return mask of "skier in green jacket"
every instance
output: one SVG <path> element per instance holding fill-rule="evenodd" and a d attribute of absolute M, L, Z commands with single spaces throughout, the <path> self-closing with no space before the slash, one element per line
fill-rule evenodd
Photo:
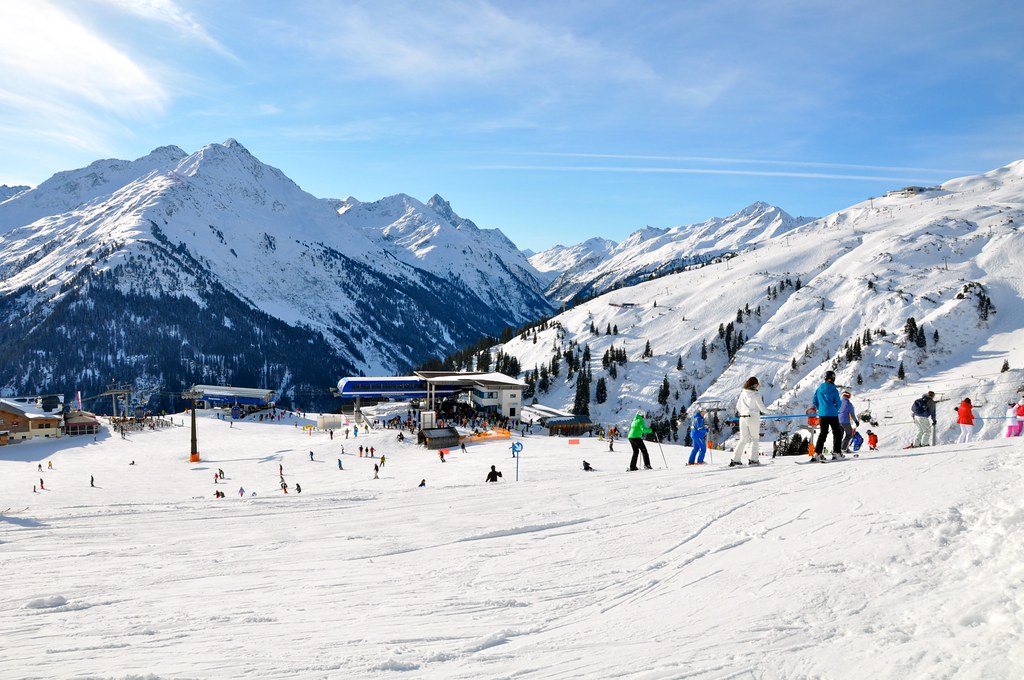
<path fill-rule="evenodd" d="M 652 469 L 648 452 L 643 439 L 644 434 L 648 434 L 652 432 L 651 428 L 645 424 L 642 412 L 638 411 L 634 418 L 628 434 L 628 440 L 632 448 L 632 457 L 628 471 L 637 471 L 638 456 L 642 451 L 644 466 L 645 469 Z"/>

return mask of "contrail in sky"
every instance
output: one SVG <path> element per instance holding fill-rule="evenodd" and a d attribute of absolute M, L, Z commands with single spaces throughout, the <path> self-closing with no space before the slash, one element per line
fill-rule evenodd
<path fill-rule="evenodd" d="M 588 172 L 672 174 L 753 176 L 856 181 L 877 181 L 890 182 L 897 181 L 930 184 L 939 181 L 932 178 L 917 178 L 892 176 L 782 171 L 668 167 L 589 166 L 519 165 L 481 165 L 472 167 L 477 170 L 559 172 Z"/>

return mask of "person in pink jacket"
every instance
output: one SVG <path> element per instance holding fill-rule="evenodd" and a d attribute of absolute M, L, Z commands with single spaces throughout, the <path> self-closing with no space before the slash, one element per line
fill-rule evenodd
<path fill-rule="evenodd" d="M 1006 427 L 1007 425 L 1006 437 L 1009 438 L 1017 436 L 1017 432 L 1018 422 L 1016 412 L 1017 404 L 1009 401 L 1006 413 Z"/>
<path fill-rule="evenodd" d="M 957 422 L 960 427 L 960 434 L 957 440 L 958 444 L 968 443 L 973 433 L 974 423 L 974 419 L 971 398 L 965 398 L 961 403 L 957 410 Z"/>

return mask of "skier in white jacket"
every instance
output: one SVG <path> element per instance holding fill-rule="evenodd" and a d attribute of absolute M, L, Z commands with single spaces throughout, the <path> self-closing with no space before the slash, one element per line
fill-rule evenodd
<path fill-rule="evenodd" d="M 735 466 L 742 465 L 741 457 L 748 444 L 753 445 L 748 465 L 759 465 L 760 416 L 767 410 L 758 391 L 759 383 L 757 377 L 750 377 L 745 382 L 738 398 L 736 408 L 739 415 L 739 426 L 740 438 L 729 466 Z"/>

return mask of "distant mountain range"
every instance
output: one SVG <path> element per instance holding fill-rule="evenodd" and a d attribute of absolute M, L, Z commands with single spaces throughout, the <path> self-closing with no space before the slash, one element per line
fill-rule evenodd
<path fill-rule="evenodd" d="M 703 223 L 663 229 L 646 227 L 633 233 L 620 244 L 597 237 L 567 248 L 559 245 L 532 256 L 529 261 L 549 279 L 546 295 L 554 301 L 566 301 L 578 296 L 589 297 L 612 289 L 631 285 L 757 245 L 784 234 L 814 219 L 805 217 L 793 218 L 780 208 L 758 202 L 726 218 L 713 218 Z"/>
<path fill-rule="evenodd" d="M 489 351 L 516 358 L 528 377 L 558 354 L 564 370 L 535 398 L 570 409 L 577 383 L 564 371 L 569 353 L 581 364 L 584 345 L 592 357 L 587 373 L 606 378 L 607 399 L 598 405 L 590 392 L 595 418 L 612 420 L 634 408 L 686 408 L 692 400 L 730 392 L 746 373 L 762 375 L 767 397 L 802 405 L 823 366 L 835 366 L 846 383 L 882 394 L 983 357 L 1004 356 L 991 337 L 1022 337 L 1024 162 L 922 191 L 897 192 L 817 219 L 791 217 L 779 208 L 758 202 L 728 217 L 666 229 L 644 227 L 619 244 L 599 237 L 529 256 L 496 229 L 481 229 L 436 194 L 424 203 L 402 193 L 371 202 L 315 198 L 232 139 L 190 153 L 169 145 L 133 161 L 101 160 L 81 169 L 58 173 L 36 187 L 0 187 L 0 394 L 101 392 L 111 380 L 130 381 L 150 406 L 168 405 L 191 383 L 232 384 L 276 389 L 284 402 L 306 408 L 332 407 L 328 389 L 341 374 L 394 374 L 490 337 L 512 337 L 509 326 L 530 329 Z M 614 377 L 606 375 L 604 354 L 625 348 L 629 361 Z M 924 350 L 902 334 L 910 316 L 928 333 Z M 884 338 L 850 359 L 851 345 L 868 331 Z M 672 394 L 664 406 L 659 398 L 667 380 Z M 1010 356 L 1010 379 L 1024 361 Z M 907 383 L 893 377 L 902 362 Z"/>
<path fill-rule="evenodd" d="M 540 277 L 520 251 L 497 230 L 485 230 L 460 217 L 437 195 L 425 205 L 403 194 L 371 203 L 318 199 L 301 190 L 279 170 L 261 163 L 235 140 L 189 153 L 169 145 L 134 161 L 102 160 L 81 169 L 58 173 L 35 188 L 11 187 L 0 206 L 0 343 L 0 388 L 5 393 L 82 390 L 83 394 L 98 392 L 112 379 L 132 379 L 143 394 L 160 396 L 196 382 L 216 382 L 274 388 L 292 403 L 329 405 L 327 387 L 343 374 L 402 372 L 418 362 L 551 312 Z"/>

